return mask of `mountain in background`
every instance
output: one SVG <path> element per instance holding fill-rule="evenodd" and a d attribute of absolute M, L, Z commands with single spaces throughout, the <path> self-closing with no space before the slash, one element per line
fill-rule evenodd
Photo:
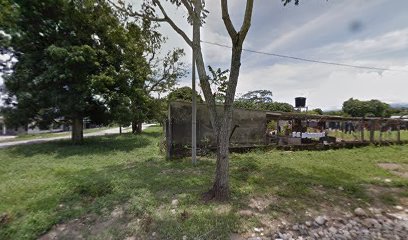
<path fill-rule="evenodd" d="M 390 104 L 391 107 L 394 108 L 408 108 L 408 103 L 394 103 Z"/>

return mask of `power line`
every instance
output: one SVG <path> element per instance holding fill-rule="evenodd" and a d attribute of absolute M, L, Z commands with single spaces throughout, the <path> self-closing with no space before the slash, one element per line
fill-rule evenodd
<path fill-rule="evenodd" d="M 367 69 L 381 71 L 389 71 L 400 72 L 404 72 L 408 73 L 408 71 L 403 70 L 399 70 L 386 68 L 382 68 L 366 66 L 353 65 L 349 64 L 340 63 L 324 61 L 297 57 L 286 55 L 273 53 L 269 53 L 255 50 L 245 49 L 244 48 L 241 50 L 248 52 L 265 55 L 278 57 L 282 58 L 293 59 L 295 60 L 322 64 L 338 66 L 345 67 L 349 67 L 363 69 Z M 202 43 L 223 47 L 231 49 L 233 47 L 226 45 L 212 42 L 204 41 L 201 40 Z"/>

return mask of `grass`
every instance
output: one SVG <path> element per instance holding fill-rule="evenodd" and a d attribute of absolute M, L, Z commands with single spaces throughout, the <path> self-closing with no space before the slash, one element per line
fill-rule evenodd
<path fill-rule="evenodd" d="M 2 140 L 0 140 L 0 144 L 2 142 L 10 142 L 27 140 L 38 139 L 42 139 L 55 137 L 70 136 L 72 132 L 68 131 L 64 131 L 66 132 L 48 132 L 32 134 L 28 134 L 26 133 L 17 135 L 15 138 L 11 138 Z M 112 127 L 102 127 L 100 128 L 96 128 L 84 129 L 84 134 L 102 131 L 110 128 Z"/>
<path fill-rule="evenodd" d="M 305 211 L 312 212 L 338 208 L 350 210 L 357 206 L 397 204 L 400 196 L 408 196 L 408 180 L 394 175 L 376 165 L 380 162 L 408 163 L 408 146 L 372 147 L 339 150 L 290 152 L 272 151 L 255 151 L 244 154 L 232 154 L 230 167 L 231 185 L 231 200 L 227 203 L 201 202 L 201 194 L 211 186 L 215 165 L 213 157 L 200 158 L 197 166 L 192 166 L 189 159 L 166 161 L 159 149 L 162 134 L 160 128 L 152 127 L 139 136 L 128 134 L 88 138 L 82 146 L 71 145 L 70 140 L 0 149 L 0 239 L 35 239 L 50 230 L 56 224 L 66 223 L 67 227 L 77 229 L 85 238 L 106 239 L 123 239 L 127 236 L 136 236 L 142 240 L 154 234 L 160 239 L 181 239 L 184 235 L 191 239 L 228 239 L 230 232 L 244 232 L 278 219 L 288 219 L 297 220 L 305 218 Z M 249 209 L 254 200 L 264 207 L 254 216 L 242 217 L 237 214 L 238 210 Z M 373 186 L 385 189 L 397 189 L 393 193 L 383 192 L 373 195 L 368 189 Z M 112 214 L 118 209 L 123 209 L 124 214 L 112 220 Z M 172 199 L 179 199 L 178 207 L 172 206 Z M 392 179 L 389 184 L 383 179 Z"/>
<path fill-rule="evenodd" d="M 334 131 L 329 131 L 328 135 L 331 136 L 335 137 L 339 140 L 338 141 L 342 139 L 346 141 L 360 141 L 361 139 L 361 131 L 352 132 L 351 134 L 340 131 L 332 130 Z M 397 134 L 396 130 L 391 132 L 383 132 L 382 135 L 382 140 L 385 141 L 396 141 L 397 139 Z M 400 134 L 401 140 L 401 141 L 405 141 L 408 140 L 408 130 L 401 130 Z M 364 137 L 366 141 L 369 141 L 370 137 L 370 131 L 366 130 L 364 132 Z M 379 141 L 380 137 L 380 133 L 379 131 L 375 131 L 374 133 L 374 137 L 375 141 Z"/>

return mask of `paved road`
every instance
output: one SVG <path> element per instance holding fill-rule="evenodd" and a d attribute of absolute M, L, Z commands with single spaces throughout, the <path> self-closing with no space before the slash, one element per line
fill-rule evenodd
<path fill-rule="evenodd" d="M 4 148 L 13 146 L 22 145 L 41 143 L 59 140 L 64 139 L 68 139 L 72 137 L 69 135 L 64 135 L 66 136 L 50 137 L 51 138 L 35 139 L 23 140 L 19 141 L 5 142 L 0 143 L 0 148 Z M 118 127 L 116 128 L 111 128 L 96 132 L 88 133 L 84 134 L 84 137 L 99 136 L 117 134 L 119 134 L 119 129 Z M 143 130 L 155 124 L 143 124 L 142 126 L 142 130 Z M 122 128 L 123 133 L 132 131 L 131 130 L 130 126 L 129 128 Z"/>

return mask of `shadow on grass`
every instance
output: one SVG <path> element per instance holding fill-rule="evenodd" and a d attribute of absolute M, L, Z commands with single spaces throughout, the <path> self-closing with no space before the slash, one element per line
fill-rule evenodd
<path fill-rule="evenodd" d="M 103 155 L 113 151 L 118 151 L 129 152 L 138 148 L 142 148 L 148 146 L 151 142 L 152 136 L 159 135 L 161 133 L 143 133 L 139 135 L 133 135 L 129 133 L 128 134 L 99 136 L 85 138 L 83 143 L 79 145 L 75 145 L 69 140 L 58 140 L 53 142 L 41 143 L 29 145 L 23 145 L 10 148 L 9 154 L 14 156 L 29 157 L 40 154 L 56 154 L 58 158 L 64 158 L 77 155 L 79 156 L 90 155 Z"/>
<path fill-rule="evenodd" d="M 318 206 L 318 203 L 323 203 L 325 202 L 343 207 L 345 204 L 340 201 L 336 202 L 336 200 L 347 198 L 362 199 L 365 201 L 370 201 L 367 191 L 363 186 L 364 180 L 361 178 L 345 171 L 330 167 L 321 167 L 314 165 L 308 167 L 300 171 L 294 168 L 286 167 L 276 163 L 268 164 L 263 161 L 258 161 L 250 157 L 237 162 L 232 161 L 231 182 L 233 194 L 238 198 L 246 199 L 248 203 L 252 195 L 264 195 L 276 197 L 280 199 L 278 204 L 284 204 L 285 201 L 296 201 L 300 204 L 308 204 Z"/>

